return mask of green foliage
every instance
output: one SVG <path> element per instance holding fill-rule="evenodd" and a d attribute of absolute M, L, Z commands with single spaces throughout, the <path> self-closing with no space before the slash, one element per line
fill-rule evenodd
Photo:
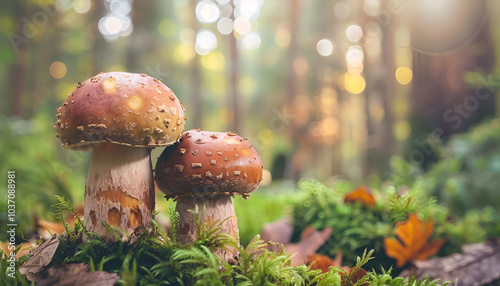
<path fill-rule="evenodd" d="M 296 200 L 293 205 L 292 213 L 294 229 L 294 240 L 298 240 L 301 232 L 310 225 L 320 230 L 328 226 L 332 227 L 333 231 L 328 241 L 319 249 L 319 253 L 332 257 L 341 250 L 346 265 L 352 265 L 356 263 L 356 258 L 362 254 L 368 248 L 374 249 L 374 254 L 377 259 L 367 262 L 369 267 L 378 269 L 387 268 L 393 265 L 394 261 L 386 256 L 382 238 L 391 236 L 396 222 L 406 220 L 410 213 L 416 213 L 423 219 L 431 218 L 443 222 L 446 218 L 446 209 L 436 203 L 435 199 L 428 196 L 417 184 L 413 189 L 408 189 L 406 195 L 398 195 L 394 186 L 384 186 L 379 190 L 372 190 L 377 200 L 377 205 L 372 207 L 365 206 L 360 203 L 350 204 L 345 204 L 343 200 L 344 195 L 352 186 L 343 182 L 336 183 L 332 189 L 314 180 L 302 180 L 297 184 L 300 189 L 296 196 Z"/>
<path fill-rule="evenodd" d="M 479 125 L 466 133 L 453 136 L 446 144 L 435 146 L 440 153 L 440 159 L 425 173 L 419 166 L 413 165 L 401 158 L 396 157 L 391 160 L 393 171 L 391 178 L 391 182 L 401 189 L 409 189 L 413 192 L 418 192 L 428 197 L 436 197 L 438 201 L 428 201 L 427 209 L 424 202 L 416 201 L 414 197 L 396 197 L 391 200 L 391 217 L 396 221 L 403 220 L 408 212 L 416 207 L 420 209 L 419 215 L 423 218 L 432 218 L 436 223 L 436 235 L 446 236 L 447 242 L 440 253 L 444 255 L 460 251 L 461 245 L 466 244 L 483 242 L 489 237 L 500 235 L 500 199 L 497 188 L 500 183 L 500 157 L 499 153 L 500 139 L 500 123 L 499 118 Z M 441 210 L 435 207 L 441 205 Z"/>
<path fill-rule="evenodd" d="M 30 120 L 24 120 L 13 118 L 0 117 L 0 162 L 1 160 L 0 170 L 3 175 L 12 170 L 16 172 L 16 217 L 18 225 L 16 241 L 20 242 L 25 241 L 20 233 L 29 234 L 34 232 L 34 217 L 49 218 L 51 214 L 48 210 L 53 203 L 53 195 L 65 196 L 73 201 L 81 201 L 83 197 L 88 152 L 78 152 L 70 151 L 60 147 L 60 142 L 55 136 L 51 123 L 54 119 L 47 113 L 40 113 Z M 0 196 L 0 232 L 5 233 L 7 214 L 7 196 Z"/>
<path fill-rule="evenodd" d="M 438 279 L 432 280 L 428 277 L 423 280 L 418 280 L 413 276 L 409 278 L 397 277 L 393 278 L 391 274 L 392 268 L 387 271 L 382 270 L 379 274 L 375 271 L 367 274 L 371 286 L 437 286 L 442 285 L 444 286 L 452 284 L 448 281 L 440 284 Z"/>
<path fill-rule="evenodd" d="M 293 197 L 291 192 L 282 190 L 282 185 L 276 186 L 261 187 L 256 191 L 252 193 L 249 199 L 244 199 L 240 196 L 233 199 L 236 216 L 238 219 L 238 225 L 241 244 L 247 245 L 251 241 L 256 233 L 260 233 L 264 224 L 280 219 L 287 210 L 287 208 L 291 203 Z"/>
<path fill-rule="evenodd" d="M 478 126 L 467 133 L 453 136 L 445 145 L 440 146 L 441 158 L 423 177 L 425 188 L 433 195 L 437 196 L 440 201 L 448 205 L 452 214 L 462 216 L 469 210 L 482 208 L 490 205 L 500 212 L 500 199 L 497 188 L 500 184 L 500 141 L 500 119 L 495 119 Z"/>
<path fill-rule="evenodd" d="M 110 244 L 94 233 L 85 231 L 83 225 L 75 229 L 68 229 L 67 235 L 59 237 L 60 244 L 48 267 L 66 263 L 88 263 L 91 271 L 103 271 L 119 273 L 120 278 L 117 282 L 118 285 L 235 285 L 239 286 L 256 285 L 331 285 L 354 286 L 377 279 L 389 285 L 404 285 L 402 284 L 390 284 L 391 278 L 386 272 L 383 277 L 379 275 L 367 275 L 355 282 L 354 274 L 372 258 L 373 251 L 368 252 L 364 251 L 362 257 L 357 258 L 355 267 L 348 272 L 334 266 L 326 273 L 320 274 L 320 270 L 311 270 L 307 265 L 291 266 L 291 256 L 285 254 L 284 248 L 278 253 L 267 251 L 270 244 L 263 241 L 257 236 L 245 247 L 239 246 L 233 238 L 219 232 L 222 221 L 217 222 L 213 225 L 203 225 L 199 222 L 197 212 L 194 213 L 200 237 L 195 243 L 182 246 L 178 244 L 178 214 L 171 208 L 173 223 L 169 233 L 165 233 L 153 219 L 151 230 L 142 232 L 132 244 L 119 239 L 121 230 L 107 226 L 108 230 L 118 239 Z M 63 221 L 67 214 L 74 214 L 77 220 L 81 221 L 69 200 L 63 197 L 57 197 L 58 202 L 52 209 Z M 213 251 L 222 248 L 234 248 L 239 254 L 235 261 L 227 262 L 215 255 Z M 17 280 L 4 279 L 6 272 L 2 271 L 0 277 L 9 285 L 31 285 L 25 278 L 17 272 Z M 29 258 L 28 254 L 16 262 L 16 269 Z M 313 181 L 309 186 L 319 187 L 323 192 L 328 189 Z M 7 261 L 2 259 L 0 265 L 5 270 Z M 439 285 L 437 284 L 414 284 L 418 285 Z M 132 237 L 126 237 L 129 242 Z"/>
<path fill-rule="evenodd" d="M 14 265 L 11 265 L 11 262 L 7 261 L 9 252 L 7 253 L 0 249 L 0 257 L 3 259 L 0 259 L 0 279 L 4 284 L 1 285 L 10 286 L 21 285 L 25 286 L 26 285 L 31 285 L 31 282 L 28 281 L 25 276 L 20 273 L 18 269 L 22 264 L 28 260 L 27 255 L 15 260 Z M 14 252 L 17 253 L 20 251 L 22 244 L 16 248 Z M 11 275 L 13 269 L 9 267 L 14 267 L 15 271 L 14 272 L 14 279 Z M 4 259 L 3 257 L 7 257 Z"/>

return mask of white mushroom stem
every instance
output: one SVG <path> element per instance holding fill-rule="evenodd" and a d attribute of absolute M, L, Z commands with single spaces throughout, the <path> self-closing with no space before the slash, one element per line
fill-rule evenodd
<path fill-rule="evenodd" d="M 98 233 L 108 241 L 114 239 L 102 223 L 105 222 L 110 225 L 119 227 L 130 234 L 140 227 L 149 227 L 154 206 L 154 187 L 149 148 L 142 148 L 106 143 L 95 145 L 86 181 L 84 215 L 86 230 Z"/>
<path fill-rule="evenodd" d="M 221 232 L 229 235 L 238 240 L 239 240 L 237 221 L 232 200 L 230 196 L 221 196 L 223 195 L 212 198 L 202 197 L 182 197 L 177 200 L 176 211 L 179 212 L 180 238 L 180 243 L 184 245 L 185 244 L 191 243 L 197 240 L 197 231 L 193 211 L 197 209 L 199 221 L 205 225 L 212 225 L 218 221 L 223 223 L 222 224 Z M 227 261 L 233 260 L 237 252 L 225 249 L 220 249 L 213 253 Z"/>

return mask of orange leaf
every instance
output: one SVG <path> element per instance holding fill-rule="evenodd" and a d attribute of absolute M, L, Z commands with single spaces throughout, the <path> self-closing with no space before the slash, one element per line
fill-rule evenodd
<path fill-rule="evenodd" d="M 439 239 L 428 243 L 427 241 L 432 233 L 434 226 L 434 221 L 423 222 L 416 215 L 411 213 L 407 221 L 398 223 L 396 233 L 399 239 L 389 238 L 384 238 L 384 242 L 386 253 L 388 256 L 396 259 L 398 268 L 404 266 L 408 261 L 417 260 L 424 260 L 437 253 L 444 242 L 444 239 Z"/>
<path fill-rule="evenodd" d="M 374 197 L 371 191 L 367 186 L 363 185 L 360 186 L 360 187 L 348 193 L 344 196 L 344 202 L 347 203 L 352 203 L 357 201 L 361 201 L 364 204 L 368 206 L 375 206 L 376 202 Z"/>
<path fill-rule="evenodd" d="M 340 266 L 341 265 L 337 265 L 333 259 L 327 256 L 315 253 L 307 257 L 308 263 L 306 264 L 311 265 L 311 270 L 316 270 L 320 269 L 323 273 L 329 272 L 328 271 L 331 266 Z"/>

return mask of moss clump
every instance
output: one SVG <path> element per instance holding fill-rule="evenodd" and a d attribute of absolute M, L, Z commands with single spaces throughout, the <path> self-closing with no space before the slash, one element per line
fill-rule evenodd
<path fill-rule="evenodd" d="M 137 235 L 126 236 L 126 232 L 106 225 L 108 229 L 117 239 L 114 243 L 108 244 L 97 234 L 86 231 L 81 219 L 77 217 L 75 226 L 72 230 L 63 222 L 66 227 L 66 234 L 58 237 L 59 245 L 50 263 L 41 270 L 65 263 L 85 263 L 90 265 L 90 271 L 104 271 L 119 274 L 118 285 L 283 285 L 369 285 L 409 285 L 404 279 L 392 278 L 389 271 L 378 274 L 369 272 L 360 278 L 356 276 L 357 271 L 370 260 L 373 252 L 365 253 L 357 259 L 355 267 L 349 271 L 334 267 L 324 274 L 319 270 L 312 270 L 308 265 L 291 266 L 291 256 L 285 254 L 284 248 L 278 253 L 268 251 L 269 244 L 256 237 L 245 247 L 239 246 L 233 238 L 219 232 L 222 222 L 217 221 L 212 225 L 203 225 L 197 219 L 198 240 L 192 244 L 181 246 L 178 242 L 178 214 L 171 208 L 171 227 L 167 234 L 153 219 L 150 230 Z M 239 254 L 232 262 L 224 261 L 212 253 L 217 248 L 236 248 Z M 63 218 L 63 214 L 70 213 L 76 214 L 68 200 L 57 196 L 59 203 L 53 208 L 58 217 Z M 8 285 L 31 285 L 18 271 L 16 279 L 4 279 L 6 261 L 1 259 L 2 279 Z M 440 285 L 435 281 L 423 281 L 416 285 Z M 28 259 L 29 255 L 18 260 L 17 268 Z M 82 243 L 84 235 L 86 242 Z"/>

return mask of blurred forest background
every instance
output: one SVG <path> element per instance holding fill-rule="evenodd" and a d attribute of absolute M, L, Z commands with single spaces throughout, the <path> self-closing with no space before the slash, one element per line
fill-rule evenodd
<path fill-rule="evenodd" d="M 0 14 L 0 84 L 1 88 L 0 123 L 0 157 L 3 175 L 9 170 L 17 170 L 19 195 L 38 199 L 19 201 L 19 208 L 39 210 L 53 203 L 53 194 L 65 195 L 77 203 L 83 201 L 83 193 L 90 152 L 76 152 L 63 149 L 52 128 L 57 108 L 80 81 L 105 71 L 124 71 L 147 74 L 160 79 L 173 90 L 186 109 L 186 129 L 197 128 L 214 131 L 235 131 L 250 141 L 262 157 L 267 185 L 272 182 L 278 188 L 292 188 L 300 177 L 311 177 L 323 181 L 338 175 L 355 181 L 382 180 L 390 178 L 392 156 L 401 156 L 422 172 L 430 169 L 436 160 L 452 153 L 441 148 L 453 134 L 465 132 L 482 121 L 498 134 L 498 80 L 496 75 L 500 50 L 500 5 L 498 1 L 406 0 L 354 0 L 332 1 L 297 0 L 177 0 L 173 1 L 119 0 L 27 0 L 3 2 Z M 490 153 L 477 162 L 478 167 L 500 172 L 500 159 L 496 140 L 492 142 Z M 455 151 L 464 153 L 468 145 L 462 142 Z M 153 161 L 162 150 L 158 147 L 153 153 Z"/>

